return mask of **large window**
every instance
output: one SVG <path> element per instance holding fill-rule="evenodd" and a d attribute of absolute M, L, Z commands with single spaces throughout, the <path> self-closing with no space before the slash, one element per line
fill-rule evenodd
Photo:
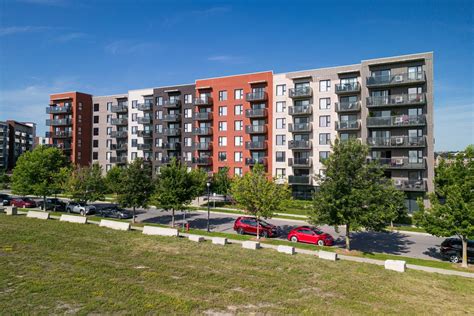
<path fill-rule="evenodd" d="M 242 152 L 234 152 L 234 161 L 237 162 L 242 162 L 243 160 L 243 156 Z"/>
<path fill-rule="evenodd" d="M 243 99 L 243 89 L 235 89 L 234 92 L 234 99 L 237 100 Z"/>
<path fill-rule="evenodd" d="M 286 174 L 286 169 L 284 168 L 276 168 L 276 177 L 280 179 L 285 178 Z"/>
<path fill-rule="evenodd" d="M 330 107 L 331 103 L 330 98 L 321 98 L 319 101 L 319 109 L 323 110 L 327 110 L 331 108 Z"/>
<path fill-rule="evenodd" d="M 237 115 L 242 115 L 243 113 L 243 106 L 241 105 L 235 105 L 234 108 L 234 114 Z"/>
<path fill-rule="evenodd" d="M 234 146 L 237 147 L 243 146 L 243 136 L 235 136 L 234 139 Z"/>
<path fill-rule="evenodd" d="M 319 83 L 319 91 L 321 92 L 325 92 L 330 91 L 330 89 L 331 81 L 329 80 L 321 80 Z"/>
<path fill-rule="evenodd" d="M 284 96 L 286 92 L 286 85 L 284 84 L 282 85 L 277 85 L 276 88 L 276 95 L 279 96 Z"/>
<path fill-rule="evenodd" d="M 239 120 L 238 121 L 234 121 L 234 130 L 237 131 L 242 131 L 243 129 L 243 121 Z"/>
<path fill-rule="evenodd" d="M 227 122 L 225 121 L 220 121 L 218 127 L 220 132 L 221 131 L 227 131 Z"/>
<path fill-rule="evenodd" d="M 276 129 L 285 129 L 286 127 L 286 119 L 284 118 L 277 118 L 276 121 Z"/>
<path fill-rule="evenodd" d="M 219 101 L 223 101 L 227 100 L 227 91 L 225 90 L 221 90 L 223 91 L 219 91 Z"/>
<path fill-rule="evenodd" d="M 219 136 L 218 141 L 218 145 L 221 147 L 227 146 L 227 137 L 223 136 Z"/>
<path fill-rule="evenodd" d="M 286 135 L 276 135 L 276 145 L 280 145 L 281 146 L 286 144 Z"/>
<path fill-rule="evenodd" d="M 286 109 L 286 102 L 284 101 L 280 101 L 282 102 L 276 102 L 276 112 L 279 113 L 284 113 Z"/>
<path fill-rule="evenodd" d="M 286 160 L 286 152 L 284 151 L 276 151 L 275 155 L 276 157 L 276 162 L 285 162 Z"/>
<path fill-rule="evenodd" d="M 219 152 L 218 155 L 218 160 L 221 161 L 227 161 L 227 153 L 225 152 Z"/>
<path fill-rule="evenodd" d="M 319 126 L 322 127 L 330 127 L 330 116 L 326 115 L 327 116 L 320 116 L 319 119 Z"/>
<path fill-rule="evenodd" d="M 320 133 L 319 136 L 319 144 L 322 145 L 329 145 L 330 143 L 330 134 L 328 133 Z"/>
<path fill-rule="evenodd" d="M 225 106 L 220 106 L 219 109 L 219 116 L 227 116 L 227 107 Z"/>

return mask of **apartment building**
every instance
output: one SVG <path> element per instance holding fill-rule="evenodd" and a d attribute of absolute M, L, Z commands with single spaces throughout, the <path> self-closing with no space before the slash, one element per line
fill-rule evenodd
<path fill-rule="evenodd" d="M 8 163 L 9 138 L 8 127 L 8 123 L 5 121 L 0 121 L 0 170 L 4 170 L 7 169 Z"/>
<path fill-rule="evenodd" d="M 20 155 L 27 151 L 31 151 L 33 148 L 36 129 L 36 124 L 27 122 L 19 122 L 12 120 L 8 120 L 0 122 L 0 169 L 11 171 L 15 166 Z"/>
<path fill-rule="evenodd" d="M 128 125 L 128 153 L 127 157 L 128 161 L 132 161 L 138 158 L 142 158 L 147 161 L 151 162 L 153 157 L 152 138 L 148 137 L 142 132 L 152 130 L 153 126 L 153 88 L 147 89 L 131 90 L 128 92 L 129 100 L 128 119 L 124 117 L 111 122 L 116 125 L 124 127 Z"/>
<path fill-rule="evenodd" d="M 64 154 L 69 158 L 72 163 L 84 166 L 91 164 L 92 152 L 92 95 L 78 92 L 67 92 L 63 93 L 55 94 L 50 95 L 50 105 L 46 108 L 46 112 L 51 117 L 45 121 L 50 130 L 46 133 L 46 137 L 50 138 L 50 145 L 54 146 L 63 150 Z"/>

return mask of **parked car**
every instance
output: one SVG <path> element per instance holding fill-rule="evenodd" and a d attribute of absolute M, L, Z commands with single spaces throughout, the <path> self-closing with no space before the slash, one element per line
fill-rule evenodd
<path fill-rule="evenodd" d="M 80 214 L 84 216 L 87 215 L 94 214 L 96 210 L 96 207 L 92 205 L 87 205 L 86 203 L 80 202 L 71 202 L 67 204 L 66 208 L 66 212 L 71 213 L 76 213 Z"/>
<path fill-rule="evenodd" d="M 66 210 L 66 203 L 56 198 L 47 198 L 46 201 L 46 208 L 44 205 L 44 201 L 42 201 L 38 202 L 38 206 L 43 210 L 49 210 L 63 212 Z"/>
<path fill-rule="evenodd" d="M 35 201 L 29 198 L 25 197 L 21 198 L 14 198 L 10 201 L 10 205 L 13 206 L 20 208 L 33 208 L 37 206 L 37 205 Z"/>
<path fill-rule="evenodd" d="M 328 234 L 323 232 L 315 227 L 304 226 L 300 226 L 291 230 L 287 237 L 289 241 L 296 242 L 311 243 L 320 246 L 331 246 L 334 244 L 334 240 L 332 236 Z"/>
<path fill-rule="evenodd" d="M 11 197 L 10 195 L 6 194 L 0 194 L 0 205 L 7 206 L 9 206 L 12 198 Z"/>
<path fill-rule="evenodd" d="M 257 235 L 257 222 L 256 218 L 252 217 L 238 217 L 234 223 L 234 230 L 239 234 L 250 234 Z M 278 227 L 274 225 L 268 223 L 260 219 L 259 224 L 259 232 L 260 236 L 265 237 L 273 237 L 278 236 L 279 232 L 278 231 Z"/>
<path fill-rule="evenodd" d="M 121 208 L 117 206 L 111 206 L 107 207 L 101 208 L 97 210 L 96 211 L 97 216 L 113 218 L 124 219 L 128 219 L 133 218 L 133 213 L 130 211 Z"/>
<path fill-rule="evenodd" d="M 444 258 L 448 259 L 451 263 L 457 263 L 462 261 L 462 243 L 461 239 L 457 238 L 447 238 L 441 243 L 440 252 Z M 468 240 L 467 247 L 467 255 L 469 263 L 474 261 L 474 240 Z"/>

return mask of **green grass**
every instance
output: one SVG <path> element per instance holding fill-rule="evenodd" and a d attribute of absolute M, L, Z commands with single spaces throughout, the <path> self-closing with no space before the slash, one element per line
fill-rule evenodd
<path fill-rule="evenodd" d="M 286 202 L 285 201 L 284 210 L 280 213 L 284 213 L 298 215 L 308 215 L 307 212 L 312 205 L 312 201 L 296 200 L 290 200 Z M 224 202 L 218 201 L 220 202 L 215 202 L 215 206 L 217 211 L 217 208 L 226 208 L 241 209 L 241 207 L 237 205 L 233 204 L 229 202 Z M 210 202 L 211 209 L 214 207 L 214 202 Z M 207 202 L 203 204 L 202 203 L 202 207 L 207 207 Z"/>
<path fill-rule="evenodd" d="M 310 314 L 373 314 L 451 314 L 455 313 L 474 314 L 474 283 L 470 279 L 411 271 L 401 274 L 372 265 L 341 261 L 334 263 L 303 255 L 289 256 L 267 249 L 256 251 L 242 249 L 239 245 L 215 246 L 208 242 L 197 244 L 184 239 L 148 236 L 135 232 L 114 231 L 93 225 L 83 225 L 0 215 L 0 304 L 3 314 L 60 314 L 69 313 L 86 314 L 90 313 L 111 314 L 199 314 L 209 313 Z"/>

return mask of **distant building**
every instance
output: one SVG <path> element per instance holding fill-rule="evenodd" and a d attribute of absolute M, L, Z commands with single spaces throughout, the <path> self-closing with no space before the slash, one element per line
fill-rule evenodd
<path fill-rule="evenodd" d="M 28 122 L 19 122 L 12 120 L 9 120 L 0 122 L 0 169 L 12 170 L 16 164 L 18 157 L 25 152 L 32 150 L 36 131 L 36 124 Z"/>

